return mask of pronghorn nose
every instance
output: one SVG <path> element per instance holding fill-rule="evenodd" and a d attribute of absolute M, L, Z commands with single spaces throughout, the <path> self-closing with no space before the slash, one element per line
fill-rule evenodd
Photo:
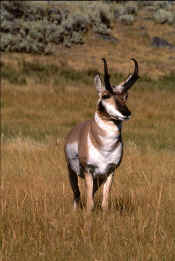
<path fill-rule="evenodd" d="M 125 112 L 125 117 L 130 118 L 131 114 L 131 113 L 128 109 L 126 113 Z"/>
<path fill-rule="evenodd" d="M 128 115 L 126 116 L 131 116 L 131 112 L 129 111 L 128 110 Z"/>

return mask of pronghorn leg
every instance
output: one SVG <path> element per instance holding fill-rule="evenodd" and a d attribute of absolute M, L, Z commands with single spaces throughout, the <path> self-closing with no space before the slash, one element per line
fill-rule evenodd
<path fill-rule="evenodd" d="M 108 209 L 109 193 L 110 193 L 113 177 L 113 173 L 109 175 L 105 181 L 103 189 L 103 196 L 102 207 L 104 210 Z"/>
<path fill-rule="evenodd" d="M 88 173 L 85 173 L 86 190 L 87 192 L 87 210 L 89 213 L 92 209 L 93 211 L 94 206 L 93 191 L 93 178 L 92 174 L 87 172 Z"/>
<path fill-rule="evenodd" d="M 96 192 L 99 188 L 104 182 L 105 179 L 102 177 L 94 179 L 93 188 L 93 194 L 94 196 Z"/>
<path fill-rule="evenodd" d="M 79 207 L 80 201 L 80 192 L 78 184 L 78 177 L 76 173 L 72 170 L 70 166 L 68 166 L 69 174 L 69 179 L 70 183 L 73 193 L 73 205 L 74 209 L 77 209 L 78 205 Z"/>

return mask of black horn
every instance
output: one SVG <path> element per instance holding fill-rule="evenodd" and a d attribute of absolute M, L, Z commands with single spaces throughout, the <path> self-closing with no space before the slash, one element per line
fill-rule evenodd
<path fill-rule="evenodd" d="M 104 63 L 104 79 L 105 87 L 108 91 L 113 92 L 113 90 L 110 83 L 110 76 L 108 72 L 108 70 L 107 63 L 105 58 L 102 58 L 102 59 Z"/>
<path fill-rule="evenodd" d="M 129 75 L 129 76 L 125 82 L 124 82 L 122 86 L 124 90 L 128 90 L 137 80 L 139 78 L 138 71 L 139 73 L 138 65 L 137 61 L 133 58 L 130 59 L 133 61 L 135 66 L 134 73 Z"/>

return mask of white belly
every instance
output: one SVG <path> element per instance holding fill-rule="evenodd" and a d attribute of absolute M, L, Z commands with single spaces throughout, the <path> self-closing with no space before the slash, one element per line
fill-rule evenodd
<path fill-rule="evenodd" d="M 100 149 L 99 151 L 92 143 L 89 139 L 88 146 L 89 150 L 88 152 L 88 156 L 87 169 L 89 165 L 90 171 L 92 170 L 94 176 L 99 175 L 106 175 L 114 171 L 114 169 L 118 166 L 122 158 L 123 146 L 121 141 L 116 148 L 112 150 L 112 149 L 110 151 L 110 146 L 111 148 L 113 147 L 112 144 Z"/>

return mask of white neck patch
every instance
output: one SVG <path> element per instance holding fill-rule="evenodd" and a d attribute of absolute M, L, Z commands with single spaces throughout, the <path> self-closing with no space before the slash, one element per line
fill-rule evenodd
<path fill-rule="evenodd" d="M 95 112 L 95 116 L 94 117 L 95 121 L 100 128 L 106 132 L 110 134 L 115 133 L 116 136 L 116 132 L 120 132 L 121 130 L 122 124 L 121 122 L 118 126 L 111 121 L 108 122 L 108 123 L 101 118 L 98 113 L 99 112 Z"/>

